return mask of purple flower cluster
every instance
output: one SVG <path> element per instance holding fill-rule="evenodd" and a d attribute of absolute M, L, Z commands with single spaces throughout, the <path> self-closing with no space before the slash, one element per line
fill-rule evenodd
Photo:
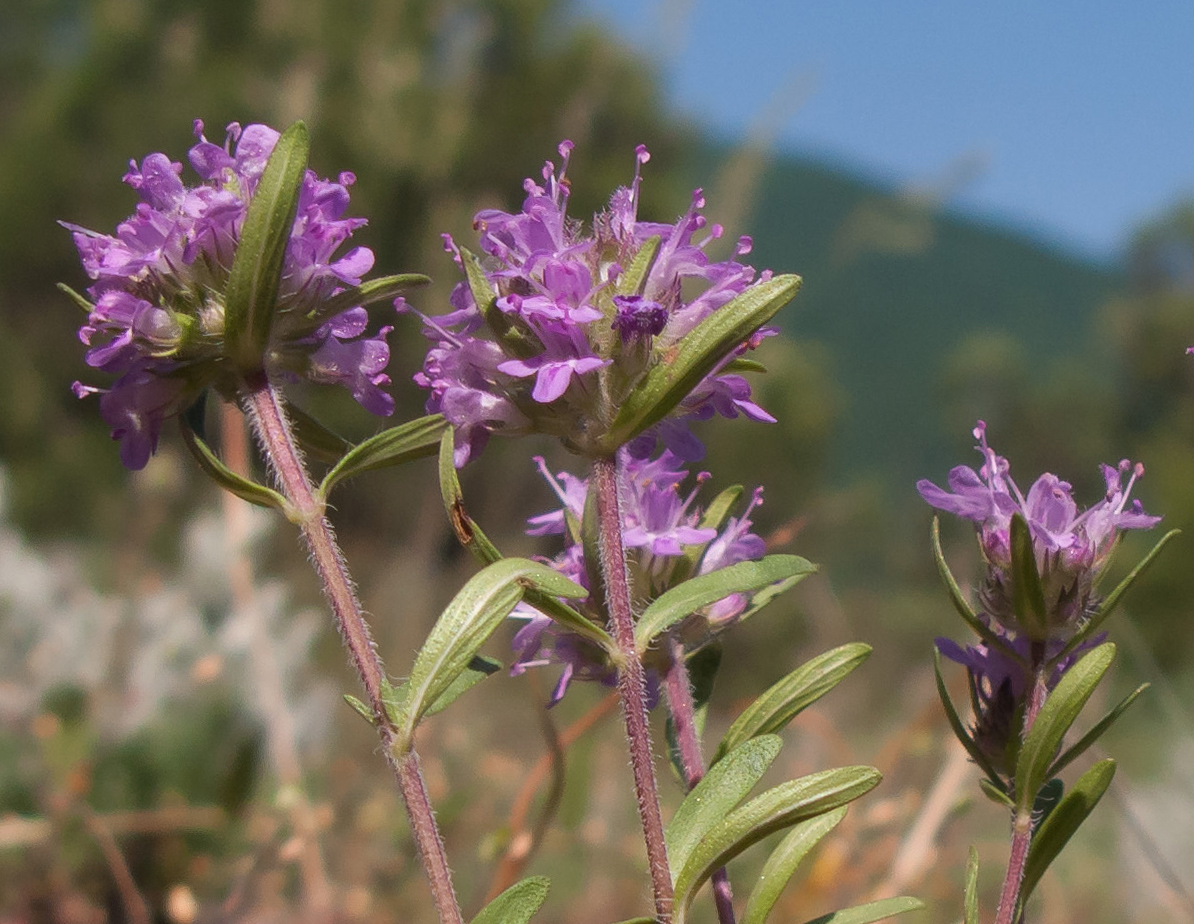
<path fill-rule="evenodd" d="M 1009 462 L 987 446 L 985 422 L 979 421 L 973 432 L 985 461 L 977 473 L 968 466 L 956 466 L 949 475 L 949 491 L 923 479 L 916 486 L 923 499 L 933 507 L 973 521 L 978 525 L 980 543 L 989 568 L 979 594 L 984 610 L 1007 630 L 1023 634 L 1014 614 L 1013 602 L 1010 531 L 1012 516 L 1019 513 L 1028 525 L 1043 586 L 1051 633 L 1068 638 L 1081 625 L 1096 605 L 1094 581 L 1109 559 L 1121 530 L 1152 528 L 1162 519 L 1144 512 L 1139 500 L 1128 501 L 1135 480 L 1143 474 L 1143 466 L 1124 460 L 1116 467 L 1101 465 L 1107 491 L 1102 500 L 1080 513 L 1071 493 L 1071 485 L 1048 473 L 1041 475 L 1024 495 L 1009 475 Z"/>
<path fill-rule="evenodd" d="M 622 496 L 623 540 L 627 550 L 632 583 L 639 597 L 648 602 L 670 588 L 680 575 L 680 562 L 695 559 L 695 574 L 705 574 L 743 561 L 759 559 L 765 554 L 765 542 L 751 531 L 750 513 L 762 502 L 762 489 L 756 489 L 741 516 L 731 517 L 717 527 L 701 526 L 702 513 L 694 504 L 699 485 L 709 477 L 703 473 L 697 476 L 698 488 L 682 494 L 681 486 L 689 475 L 679 458 L 666 449 L 654 459 L 637 459 L 624 450 L 621 454 L 625 489 Z M 530 667 L 558 663 L 564 666 L 550 702 L 559 702 L 572 679 L 593 679 L 613 686 L 617 673 L 598 646 L 566 630 L 533 608 L 520 604 L 513 615 L 526 621 L 514 638 L 515 661 L 511 673 L 520 674 Z M 541 457 L 536 459 L 541 472 L 558 496 L 563 507 L 529 519 L 528 535 L 564 535 L 566 548 L 549 564 L 577 583 L 592 588 L 580 531 L 589 482 L 564 472 L 552 477 Z M 700 614 L 700 635 L 703 639 L 735 622 L 751 602 L 746 595 L 734 594 L 712 604 Z M 604 618 L 591 598 L 578 604 L 587 615 L 599 622 Z"/>
<path fill-rule="evenodd" d="M 638 220 L 640 169 L 650 156 L 639 146 L 632 185 L 617 190 L 589 233 L 565 214 L 570 190 L 565 175 L 572 143 L 560 144 L 561 167 L 545 164 L 542 185 L 529 178 L 525 183 L 526 197 L 520 213 L 485 210 L 475 216 L 484 263 L 452 293 L 453 312 L 425 320 L 425 335 L 434 343 L 415 382 L 430 390 L 428 413 L 442 413 L 455 426 L 458 467 L 482 449 L 492 432 L 544 432 L 558 436 L 584 454 L 599 445 L 617 409 L 646 373 L 698 323 L 758 282 L 771 277 L 737 261 L 751 249 L 749 238 L 741 238 L 730 260 L 711 261 L 704 249 L 723 233 L 715 224 L 700 241 L 694 238 L 706 225 L 701 190 L 696 191 L 689 211 L 671 226 Z M 650 455 L 658 434 L 669 448 L 690 462 L 700 458 L 704 448 L 688 433 L 686 420 L 719 414 L 773 421 L 752 399 L 746 379 L 723 371 L 724 362 L 653 432 L 636 442 L 636 455 Z M 467 276 L 475 258 L 446 236 L 445 245 Z M 659 249 L 646 268 L 634 264 L 646 244 Z M 756 345 L 762 331 L 741 349 Z"/>
<path fill-rule="evenodd" d="M 117 377 L 109 389 L 74 383 L 76 395 L 99 393 L 101 414 L 121 443 L 121 460 L 131 469 L 142 468 L 156 447 L 162 423 L 188 406 L 208 386 L 234 390 L 224 358 L 224 291 L 247 210 L 279 134 L 265 125 L 229 126 L 223 147 L 208 141 L 195 121 L 196 143 L 188 158 L 201 183 L 189 187 L 181 180 L 182 165 L 157 152 L 131 164 L 124 179 L 142 198 L 134 214 L 118 226 L 114 237 L 68 224 L 89 278 L 90 313 L 80 332 L 89 366 Z M 353 175 L 343 172 L 334 183 L 308 171 L 302 182 L 294 224 L 286 250 L 278 302 L 263 363 L 266 374 L 346 386 L 356 400 L 373 413 L 388 415 L 394 407 L 384 370 L 388 362 L 387 327 L 371 337 L 364 336 L 368 318 L 364 307 L 351 307 L 330 316 L 324 307 L 332 295 L 359 284 L 374 262 L 370 249 L 356 246 L 337 259 L 334 254 L 365 220 L 345 217 Z"/>

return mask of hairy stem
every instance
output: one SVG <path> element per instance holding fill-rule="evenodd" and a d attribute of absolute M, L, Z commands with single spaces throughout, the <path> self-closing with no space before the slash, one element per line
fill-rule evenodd
<path fill-rule="evenodd" d="M 223 498 L 225 537 L 231 558 L 228 564 L 230 586 L 237 611 L 251 631 L 250 656 L 258 700 L 266 721 L 267 738 L 272 762 L 280 784 L 293 795 L 288 812 L 295 832 L 301 838 L 302 848 L 299 856 L 306 918 L 313 922 L 332 921 L 333 893 L 320 845 L 314 810 L 304 787 L 294 716 L 287 700 L 282 670 L 275 653 L 270 627 L 256 588 L 248 548 L 251 505 L 224 491 Z M 222 406 L 221 433 L 225 461 L 233 471 L 245 477 L 250 477 L 248 439 L 242 415 L 230 404 Z"/>
<path fill-rule="evenodd" d="M 656 920 L 661 924 L 669 924 L 672 918 L 673 890 L 661 816 L 649 728 L 644 668 L 636 650 L 629 580 L 626 566 L 619 493 L 619 474 L 616 459 L 611 456 L 594 460 L 593 475 L 596 494 L 600 557 L 606 599 L 613 635 L 621 655 L 618 684 L 634 777 L 639 814 L 643 829 L 653 890 Z"/>
<path fill-rule="evenodd" d="M 669 661 L 665 681 L 666 699 L 683 767 L 686 789 L 691 791 L 703 777 L 706 771 L 696 721 L 696 710 L 682 644 L 679 640 L 669 635 L 667 641 Z M 722 866 L 712 874 L 712 888 L 719 924 L 734 924 L 733 895 L 726 868 Z"/>
<path fill-rule="evenodd" d="M 995 924 L 1014 924 L 1020 917 L 1020 891 L 1033 831 L 1031 802 L 1026 808 L 1017 809 L 1013 819 L 1012 836 L 1008 867 L 1001 892 Z M 1021 741 L 1026 740 L 1045 701 L 1047 689 L 1046 669 L 1044 663 L 1044 643 L 1033 642 L 1031 652 L 1031 669 L 1030 676 L 1032 684 L 1025 712 Z"/>
<path fill-rule="evenodd" d="M 301 530 L 343 641 L 364 688 L 386 760 L 402 792 L 414 837 L 425 869 L 441 924 L 463 924 L 463 917 L 455 894 L 444 847 L 413 747 L 401 754 L 396 752 L 400 736 L 387 711 L 382 695 L 385 684 L 384 669 L 321 500 L 317 497 L 294 440 L 282 401 L 263 374 L 246 378 L 242 394 L 250 420 L 273 469 L 278 484 L 292 507 L 290 514 Z"/>

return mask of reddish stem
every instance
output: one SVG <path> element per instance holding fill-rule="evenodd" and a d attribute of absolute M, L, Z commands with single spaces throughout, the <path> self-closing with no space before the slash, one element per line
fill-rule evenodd
<path fill-rule="evenodd" d="M 706 771 L 696 721 L 696 710 L 682 644 L 678 639 L 669 636 L 667 640 L 669 664 L 665 679 L 665 687 L 669 712 L 683 766 L 686 787 L 690 792 L 703 777 Z M 721 867 L 712 874 L 712 891 L 720 924 L 735 924 L 732 890 L 725 867 Z"/>
<path fill-rule="evenodd" d="M 659 924 L 670 924 L 674 897 L 661 814 L 650 738 L 644 669 L 636 648 L 629 579 L 622 536 L 622 520 L 619 495 L 619 474 L 616 459 L 611 456 L 595 459 L 593 468 L 598 524 L 598 541 L 605 594 L 613 635 L 621 656 L 618 677 L 618 689 L 621 701 L 654 895 L 655 915 Z"/>
<path fill-rule="evenodd" d="M 339 549 L 322 500 L 317 496 L 298 450 L 281 400 L 263 374 L 245 378 L 243 397 L 251 421 L 284 495 L 292 506 L 290 515 L 301 529 L 342 638 L 365 691 L 386 760 L 401 789 L 413 833 L 429 882 L 441 924 L 463 924 L 463 917 L 455 895 L 445 851 L 412 743 L 403 742 L 387 711 L 382 696 L 386 676 L 344 560 Z M 396 753 L 401 742 L 408 748 L 403 754 Z"/>

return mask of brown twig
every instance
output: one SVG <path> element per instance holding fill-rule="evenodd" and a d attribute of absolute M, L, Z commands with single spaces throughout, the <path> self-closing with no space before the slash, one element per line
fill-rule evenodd
<path fill-rule="evenodd" d="M 539 789 L 558 762 L 555 749 L 549 746 L 549 750 L 538 758 L 512 803 L 506 826 L 511 833 L 508 845 L 493 875 L 485 901 L 488 902 L 518 880 L 540 842 L 542 834 L 540 827 L 547 820 L 542 812 L 534 825 L 528 826 L 527 820 Z M 617 694 L 611 692 L 579 718 L 558 734 L 558 752 L 563 754 L 616 708 L 618 701 Z"/>
<path fill-rule="evenodd" d="M 105 823 L 102 817 L 96 814 L 84 803 L 80 803 L 78 811 L 82 821 L 97 843 L 103 855 L 116 887 L 127 918 L 133 924 L 150 924 L 150 913 L 144 898 L 140 893 L 128 864 L 111 830 Z"/>

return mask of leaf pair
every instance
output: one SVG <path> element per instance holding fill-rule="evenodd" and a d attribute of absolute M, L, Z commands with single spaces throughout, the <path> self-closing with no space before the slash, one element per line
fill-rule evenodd
<path fill-rule="evenodd" d="M 740 805 L 777 756 L 782 744 L 775 734 L 754 737 L 729 752 L 686 797 L 666 830 L 668 853 L 673 865 L 675 890 L 675 923 L 684 924 L 695 893 L 719 868 L 768 835 L 787 828 L 793 828 L 772 853 L 747 903 L 743 924 L 763 924 L 787 882 L 803 858 L 843 817 L 846 805 L 878 784 L 881 775 L 871 767 L 848 767 L 816 773 L 779 785 Z M 861 924 L 921 906 L 913 899 L 890 899 L 820 919 Z"/>

